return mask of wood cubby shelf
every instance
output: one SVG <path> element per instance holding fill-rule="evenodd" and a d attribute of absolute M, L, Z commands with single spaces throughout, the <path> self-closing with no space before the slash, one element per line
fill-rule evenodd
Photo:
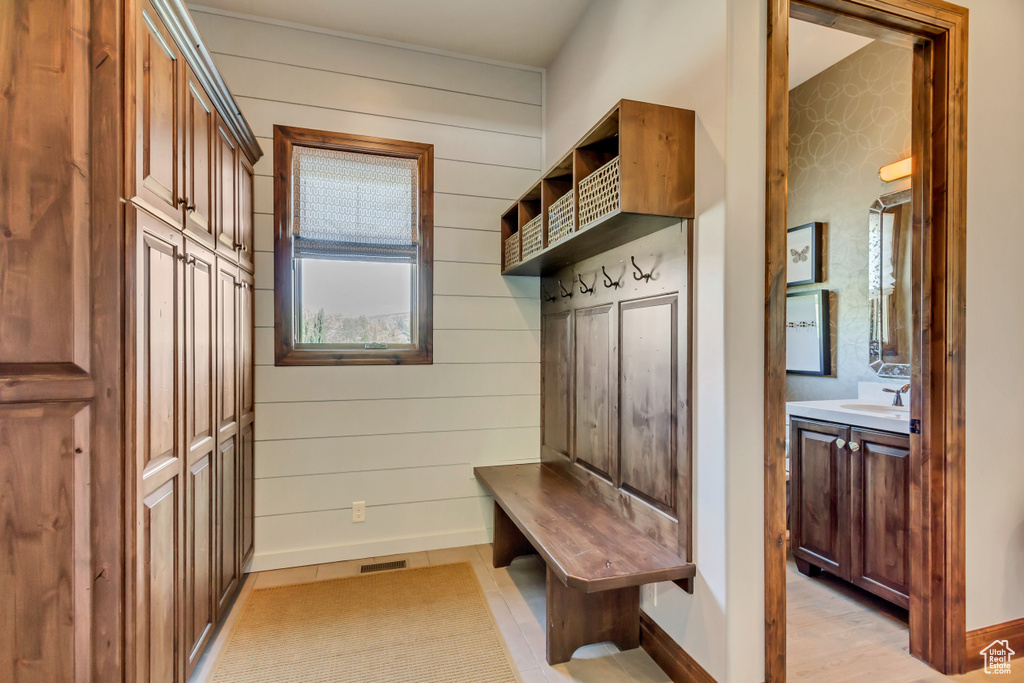
<path fill-rule="evenodd" d="M 681 220 L 694 218 L 694 111 L 627 100 L 621 100 L 601 120 L 502 216 L 502 275 L 529 276 L 543 275 L 657 231 Z M 531 254 L 523 245 L 523 227 L 540 214 L 542 218 L 542 249 Z M 570 219 L 569 233 L 559 239 L 558 226 Z M 563 198 L 572 195 L 571 211 Z M 552 223 L 552 205 L 556 210 L 556 221 Z"/>

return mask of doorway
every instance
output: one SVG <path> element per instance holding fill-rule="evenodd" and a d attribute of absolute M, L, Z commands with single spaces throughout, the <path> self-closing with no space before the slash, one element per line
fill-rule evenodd
<path fill-rule="evenodd" d="M 913 282 L 911 395 L 909 452 L 908 483 L 909 545 L 909 652 L 943 673 L 961 673 L 965 661 L 964 564 L 964 358 L 967 10 L 935 0 L 768 0 L 766 206 L 765 447 L 765 681 L 786 681 L 786 363 L 787 257 L 789 154 L 789 21 L 791 17 L 912 49 L 911 194 L 910 234 Z"/>

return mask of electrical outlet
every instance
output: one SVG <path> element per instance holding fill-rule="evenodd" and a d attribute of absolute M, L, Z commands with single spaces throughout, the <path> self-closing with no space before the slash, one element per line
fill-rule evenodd
<path fill-rule="evenodd" d="M 364 522 L 366 519 L 366 505 L 365 501 L 352 502 L 352 522 Z"/>
<path fill-rule="evenodd" d="M 646 607 L 656 607 L 658 595 L 657 584 L 647 584 L 643 586 L 643 602 Z"/>

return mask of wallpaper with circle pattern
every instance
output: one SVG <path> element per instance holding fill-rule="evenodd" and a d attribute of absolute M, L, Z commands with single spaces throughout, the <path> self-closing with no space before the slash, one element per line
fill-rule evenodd
<path fill-rule="evenodd" d="M 912 50 L 875 41 L 790 91 L 790 154 L 788 207 L 789 227 L 816 221 L 825 222 L 823 283 L 788 288 L 790 292 L 822 288 L 831 290 L 832 377 L 788 375 L 787 400 L 794 401 L 857 397 L 858 381 L 879 381 L 868 365 L 869 314 L 868 285 L 868 208 L 879 195 L 909 187 L 909 179 L 887 184 L 878 178 L 878 168 L 911 155 L 911 125 Z"/>

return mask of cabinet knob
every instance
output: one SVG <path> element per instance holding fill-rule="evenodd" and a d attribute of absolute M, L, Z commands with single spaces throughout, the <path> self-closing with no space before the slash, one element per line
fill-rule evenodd
<path fill-rule="evenodd" d="M 187 198 L 179 197 L 178 197 L 176 201 L 176 208 L 187 204 Z"/>
<path fill-rule="evenodd" d="M 186 211 L 191 213 L 195 211 L 196 209 L 196 205 L 194 204 L 190 204 L 186 207 Z"/>
<path fill-rule="evenodd" d="M 852 441 L 848 443 L 851 450 L 852 451 L 856 451 L 860 449 L 860 444 L 856 442 Z"/>
<path fill-rule="evenodd" d="M 840 449 L 844 448 L 846 446 L 846 442 L 842 439 L 841 438 L 837 438 L 835 442 L 836 446 Z"/>

